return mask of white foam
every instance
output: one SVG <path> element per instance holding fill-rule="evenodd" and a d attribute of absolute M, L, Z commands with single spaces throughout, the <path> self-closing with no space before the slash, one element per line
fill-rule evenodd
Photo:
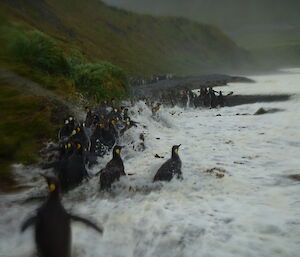
<path fill-rule="evenodd" d="M 201 110 L 173 108 L 161 108 L 158 119 L 153 119 L 150 110 L 141 102 L 134 106 L 132 119 L 147 127 L 131 128 L 126 134 L 125 140 L 121 143 L 126 145 L 137 139 L 142 131 L 146 136 L 146 150 L 142 153 L 133 151 L 131 147 L 126 147 L 122 153 L 126 172 L 135 174 L 117 182 L 112 194 L 98 193 L 98 177 L 67 194 L 63 200 L 66 208 L 74 213 L 87 217 L 103 225 L 105 232 L 102 236 L 80 224 L 73 224 L 73 247 L 74 256 L 116 256 L 171 256 L 212 256 L 216 257 L 247 256 L 298 256 L 300 251 L 300 215 L 299 184 L 284 177 L 285 175 L 299 173 L 300 139 L 300 97 L 300 69 L 292 73 L 252 77 L 258 82 L 254 84 L 232 84 L 227 88 L 218 89 L 232 91 L 238 94 L 275 94 L 282 93 L 295 94 L 291 101 L 283 102 L 262 103 L 210 110 L 206 109 Z M 30 256 L 34 250 L 32 231 L 19 235 L 20 223 L 36 209 L 39 203 L 35 202 L 27 203 L 23 200 L 41 191 L 45 194 L 45 187 L 42 182 L 36 181 L 38 187 L 25 192 L 0 196 L 1 215 L 0 220 L 0 256 L 9 257 Z M 183 181 L 174 180 L 169 183 L 152 183 L 153 176 L 159 167 L 170 155 L 170 149 L 173 144 L 182 144 L 179 154 L 183 164 Z M 281 108 L 285 111 L 257 116 L 235 116 L 236 113 L 253 113 L 260 107 Z M 226 170 L 225 178 L 219 179 L 202 171 L 217 166 Z M 91 172 L 96 173 L 112 157 L 106 156 Z M 164 159 L 154 158 L 155 153 L 165 157 Z M 142 113 L 138 114 L 139 107 L 143 109 Z"/>

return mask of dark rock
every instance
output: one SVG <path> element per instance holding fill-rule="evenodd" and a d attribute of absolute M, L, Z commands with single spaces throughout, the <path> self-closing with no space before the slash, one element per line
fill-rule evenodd
<path fill-rule="evenodd" d="M 268 109 L 260 108 L 253 114 L 255 115 L 259 115 L 269 113 L 273 113 L 281 111 L 283 111 L 282 109 L 274 108 Z"/>
<path fill-rule="evenodd" d="M 259 115 L 267 113 L 267 112 L 264 108 L 260 108 L 253 114 L 255 115 Z"/>
<path fill-rule="evenodd" d="M 288 175 L 288 179 L 289 178 L 296 181 L 300 181 L 300 174 L 294 174 L 292 175 Z"/>

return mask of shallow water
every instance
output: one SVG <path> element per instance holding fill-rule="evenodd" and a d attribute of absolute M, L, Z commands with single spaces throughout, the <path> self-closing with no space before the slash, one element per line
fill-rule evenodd
<path fill-rule="evenodd" d="M 137 138 L 140 132 L 145 132 L 147 149 L 141 153 L 134 152 L 128 145 L 122 153 L 126 172 L 135 174 L 121 179 L 111 194 L 98 192 L 98 178 L 93 179 L 64 196 L 63 201 L 67 209 L 74 213 L 90 218 L 103 226 L 105 231 L 103 237 L 80 224 L 73 223 L 73 256 L 115 256 L 160 256 L 202 256 L 206 257 L 253 256 L 299 256 L 300 248 L 300 183 L 286 178 L 287 175 L 300 173 L 300 69 L 294 69 L 293 73 L 252 77 L 258 83 L 252 84 L 233 84 L 220 90 L 233 91 L 237 94 L 275 94 L 284 93 L 295 94 L 289 102 L 262 103 L 210 110 L 206 109 L 201 110 L 173 108 L 164 108 L 160 111 L 158 120 L 153 119 L 149 110 L 140 102 L 134 109 L 136 114 L 139 107 L 144 108 L 143 115 L 133 115 L 132 119 L 144 124 L 148 128 L 139 127 L 128 130 L 123 145 Z M 39 197 L 46 194 L 46 187 L 41 179 L 32 180 L 37 176 L 38 169 L 26 170 L 20 166 L 16 168 L 18 174 L 27 174 L 19 178 L 22 183 L 35 186 L 27 191 L 0 196 L 0 256 L 9 257 L 32 256 L 34 249 L 32 229 L 19 235 L 20 224 L 41 204 Z M 173 144 L 182 144 L 179 154 L 183 164 L 183 181 L 174 180 L 169 183 L 151 183 L 157 169 L 170 155 L 170 149 Z M 256 116 L 252 115 L 259 107 L 285 109 L 281 112 Z M 204 171 L 216 167 L 226 170 L 222 179 Z M 89 172 L 96 173 L 112 157 L 106 156 L 99 166 Z M 155 153 L 166 158 L 162 159 L 154 158 Z M 236 113 L 247 113 L 251 115 L 237 116 Z M 34 196 L 37 200 L 26 201 Z"/>

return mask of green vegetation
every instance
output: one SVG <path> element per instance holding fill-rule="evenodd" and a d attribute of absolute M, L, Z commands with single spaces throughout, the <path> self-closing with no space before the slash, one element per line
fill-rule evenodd
<path fill-rule="evenodd" d="M 119 68 L 109 63 L 101 62 L 95 63 L 84 63 L 72 65 L 73 69 L 72 73 L 72 77 L 77 88 L 83 92 L 87 92 L 89 96 L 94 98 L 97 101 L 114 97 L 120 98 L 125 96 L 128 92 L 127 85 L 127 79 L 125 73 Z"/>
<path fill-rule="evenodd" d="M 15 60 L 16 62 L 25 64 L 33 68 L 55 76 L 68 76 L 70 69 L 66 56 L 64 54 L 62 49 L 58 47 L 57 43 L 52 39 L 44 34 L 38 31 L 30 31 L 26 33 L 19 33 L 13 40 L 10 46 L 10 51 L 11 55 Z"/>
<path fill-rule="evenodd" d="M 89 63 L 81 57 L 75 56 L 68 56 L 60 45 L 52 38 L 37 30 L 26 30 L 22 27 L 14 25 L 2 19 L 0 26 L 1 39 L 3 44 L 2 61 L 3 66 L 10 68 L 20 74 L 24 75 L 41 84 L 45 85 L 46 89 L 53 90 L 60 94 L 65 95 L 74 93 L 74 86 L 78 90 L 98 100 L 110 97 L 121 97 L 126 95 L 127 91 L 127 83 L 126 74 L 119 68 L 109 63 L 105 62 Z"/>
<path fill-rule="evenodd" d="M 127 93 L 127 81 L 126 74 L 119 68 L 109 63 L 105 62 L 90 63 L 82 58 L 67 55 L 65 51 L 57 41 L 41 32 L 36 30 L 25 29 L 23 26 L 13 24 L 2 18 L 0 21 L 0 37 L 1 49 L 0 51 L 1 59 L 0 63 L 2 67 L 12 70 L 37 82 L 46 89 L 66 98 L 71 96 L 75 97 L 75 90 L 79 91 L 96 101 L 110 97 L 124 97 Z M 0 91 L 0 113 L 1 117 L 0 126 L 0 176 L 8 177 L 10 168 L 12 163 L 32 164 L 38 160 L 38 154 L 43 142 L 49 139 L 54 139 L 58 129 L 57 123 L 61 121 L 57 117 L 56 109 L 59 107 L 44 98 L 32 96 L 12 88 L 13 84 L 1 80 Z"/>
<path fill-rule="evenodd" d="M 42 145 L 42 142 L 50 138 L 53 138 L 56 133 L 57 127 L 51 123 L 51 119 L 52 111 L 54 107 L 47 102 L 42 98 L 26 95 L 1 83 L 0 88 L 0 117 L 1 115 L 0 126 L 0 177 L 9 175 L 10 165 L 17 162 L 18 163 L 31 164 L 38 160 L 38 152 Z"/>

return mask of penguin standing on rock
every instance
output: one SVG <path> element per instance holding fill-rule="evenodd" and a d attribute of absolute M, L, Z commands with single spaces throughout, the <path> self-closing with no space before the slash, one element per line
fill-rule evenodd
<path fill-rule="evenodd" d="M 183 179 L 181 169 L 182 164 L 180 158 L 178 154 L 178 152 L 180 145 L 174 145 L 172 148 L 172 154 L 170 159 L 168 160 L 160 167 L 155 176 L 153 182 L 160 181 L 169 181 L 176 175 L 178 179 Z"/>
<path fill-rule="evenodd" d="M 55 177 L 51 177 L 43 176 L 47 179 L 48 187 L 50 192 L 48 198 L 42 206 L 37 210 L 37 214 L 35 216 L 31 217 L 24 222 L 21 227 L 21 232 L 24 232 L 28 227 L 33 225 L 35 228 L 35 238 L 38 254 L 39 257 L 71 257 L 71 221 L 79 221 L 101 233 L 104 231 L 89 220 L 68 213 L 64 208 L 60 200 L 60 193 L 59 180 Z"/>
<path fill-rule="evenodd" d="M 96 175 L 100 174 L 100 189 L 102 190 L 106 190 L 111 188 L 112 183 L 116 181 L 117 180 L 119 180 L 120 176 L 125 176 L 126 174 L 124 170 L 124 166 L 123 161 L 120 155 L 121 153 L 122 146 L 115 146 L 113 150 L 113 156 L 112 160 L 109 161 L 104 169 L 100 170 Z"/>

